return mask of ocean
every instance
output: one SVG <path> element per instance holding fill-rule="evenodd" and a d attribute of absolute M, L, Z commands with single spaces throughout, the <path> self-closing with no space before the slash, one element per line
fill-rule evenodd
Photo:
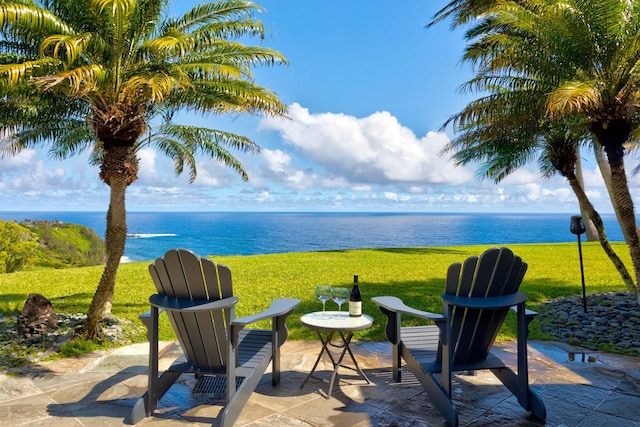
<path fill-rule="evenodd" d="M 577 237 L 569 232 L 571 214 L 471 213 L 285 213 L 235 212 L 193 213 L 128 212 L 128 240 L 127 241 L 123 261 L 135 261 L 155 259 L 171 248 L 187 248 L 200 255 L 244 255 L 365 248 L 381 248 L 451 246 L 486 244 L 505 245 L 519 243 L 575 242 Z M 57 220 L 85 225 L 95 230 L 98 235 L 104 236 L 106 214 L 102 212 L 0 212 L 0 219 L 5 221 L 30 219 Z M 623 237 L 614 215 L 602 215 L 610 241 L 622 241 Z"/>

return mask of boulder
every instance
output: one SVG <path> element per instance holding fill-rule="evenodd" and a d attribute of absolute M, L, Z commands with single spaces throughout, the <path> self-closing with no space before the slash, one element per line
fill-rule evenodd
<path fill-rule="evenodd" d="M 18 317 L 18 332 L 26 337 L 37 336 L 41 336 L 54 331 L 57 325 L 57 317 L 49 300 L 41 294 L 30 293 Z"/>

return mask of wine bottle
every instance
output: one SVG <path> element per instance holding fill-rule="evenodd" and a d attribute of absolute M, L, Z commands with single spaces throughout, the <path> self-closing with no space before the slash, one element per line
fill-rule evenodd
<path fill-rule="evenodd" d="M 358 283 L 358 277 L 357 273 L 354 277 L 354 281 L 353 286 L 351 290 L 349 301 L 349 315 L 352 317 L 356 317 L 361 316 L 362 312 L 362 299 Z"/>

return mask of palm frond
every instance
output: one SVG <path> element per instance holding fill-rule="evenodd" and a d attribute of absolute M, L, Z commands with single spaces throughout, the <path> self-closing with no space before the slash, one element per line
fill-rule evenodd
<path fill-rule="evenodd" d="M 599 82 L 589 81 L 579 81 L 575 82 L 568 82 L 550 93 L 548 97 L 548 112 L 552 117 L 567 111 L 584 112 L 589 112 L 599 108 L 602 104 L 601 93 L 599 89 Z"/>
<path fill-rule="evenodd" d="M 68 35 L 58 34 L 47 37 L 40 46 L 40 53 L 41 57 L 49 56 L 70 63 L 74 62 L 76 59 L 85 49 L 92 37 L 91 33 L 85 33 L 77 35 Z"/>
<path fill-rule="evenodd" d="M 50 58 L 44 58 L 31 61 L 26 61 L 21 63 L 5 64 L 0 64 L 0 74 L 12 84 L 23 82 L 32 77 L 48 73 L 58 68 L 60 61 Z"/>
<path fill-rule="evenodd" d="M 144 94 L 145 100 L 153 102 L 163 102 L 166 96 L 170 94 L 174 91 L 180 91 L 192 89 L 188 79 L 178 79 L 166 73 L 158 73 L 149 74 L 139 74 L 128 79 L 120 93 L 120 102 L 126 102 L 131 99 Z"/>
<path fill-rule="evenodd" d="M 212 158 L 239 173 L 244 181 L 249 179 L 241 163 L 223 146 L 227 146 L 236 150 L 255 154 L 259 153 L 259 146 L 247 137 L 227 132 L 200 127 L 179 125 L 169 123 L 162 126 L 158 129 L 157 135 L 152 135 L 153 144 L 174 161 L 176 174 L 181 174 L 186 163 L 190 170 L 190 182 L 194 181 L 197 175 L 195 164 L 195 156 L 199 154 Z"/>
<path fill-rule="evenodd" d="M 44 90 L 49 90 L 65 82 L 71 96 L 83 97 L 99 86 L 101 82 L 105 80 L 109 73 L 98 64 L 90 64 L 88 65 L 79 67 L 69 70 L 46 76 L 36 78 L 35 81 L 38 86 Z"/>
<path fill-rule="evenodd" d="M 137 2 L 136 0 L 92 0 L 92 4 L 95 9 L 100 13 L 104 13 L 105 11 L 113 16 L 128 17 L 132 13 Z"/>
<path fill-rule="evenodd" d="M 34 31 L 44 31 L 50 34 L 74 34 L 73 28 L 59 19 L 58 17 L 49 11 L 38 7 L 34 4 L 22 4 L 4 2 L 0 4 L 0 30 L 14 33 L 24 28 L 28 28 Z"/>
<path fill-rule="evenodd" d="M 254 21 L 255 14 L 263 12 L 261 8 L 251 1 L 237 0 L 228 0 L 200 4 L 196 5 L 193 9 L 185 14 L 181 19 L 169 22 L 168 25 L 174 27 L 183 32 L 191 32 L 210 24 L 222 22 L 226 23 L 241 22 L 246 22 L 251 25 L 246 29 L 249 31 L 241 35 L 258 35 L 262 37 L 264 34 L 264 30 L 262 26 L 258 21 Z"/>

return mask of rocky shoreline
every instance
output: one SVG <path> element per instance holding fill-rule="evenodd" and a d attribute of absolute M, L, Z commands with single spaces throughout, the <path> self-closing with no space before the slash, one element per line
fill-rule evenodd
<path fill-rule="evenodd" d="M 640 356 L 640 306 L 637 296 L 622 292 L 588 293 L 586 300 L 588 312 L 584 312 L 582 295 L 559 298 L 541 304 L 536 321 L 540 323 L 542 331 L 550 335 L 552 339 L 591 350 L 603 350 L 635 356 Z"/>

